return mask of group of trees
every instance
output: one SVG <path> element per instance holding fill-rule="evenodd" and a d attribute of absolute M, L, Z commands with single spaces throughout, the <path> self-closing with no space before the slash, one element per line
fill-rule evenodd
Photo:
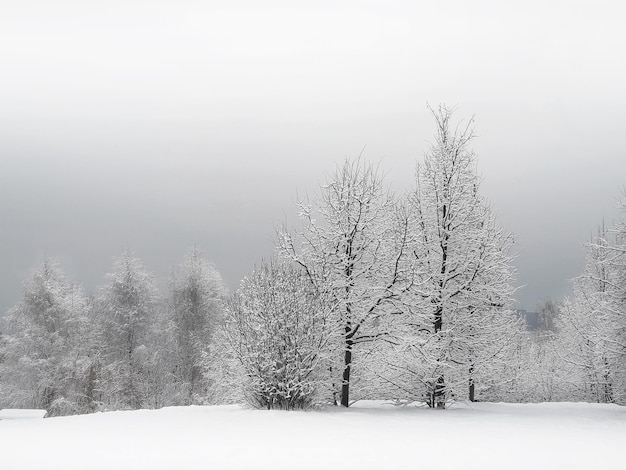
<path fill-rule="evenodd" d="M 164 298 L 159 294 L 154 281 L 136 257 L 127 249 L 116 259 L 104 285 L 93 295 L 87 296 L 81 288 L 67 280 L 59 266 L 53 260 L 45 259 L 24 287 L 23 297 L 3 318 L 3 334 L 0 338 L 0 400 L 4 406 L 45 408 L 53 415 L 81 413 L 99 410 L 152 408 L 167 405 L 199 403 L 206 399 L 208 386 L 201 374 L 201 354 L 221 320 L 225 290 L 219 272 L 194 249 L 172 276 L 169 295 Z"/>
<path fill-rule="evenodd" d="M 518 370 L 515 386 L 505 399 L 513 401 L 586 401 L 590 402 L 626 404 L 626 197 L 622 202 L 622 217 L 610 227 L 602 225 L 593 239 L 586 244 L 586 261 L 582 274 L 572 281 L 573 294 L 559 303 L 548 301 L 539 307 L 538 329 L 520 336 L 518 342 L 518 360 L 514 365 Z"/>
<path fill-rule="evenodd" d="M 622 219 L 609 228 L 603 225 L 594 239 L 586 245 L 586 263 L 582 274 L 574 280 L 572 297 L 564 301 L 558 317 L 556 333 L 553 337 L 554 348 L 560 353 L 559 359 L 562 366 L 563 388 L 569 396 L 579 400 L 626 404 L 626 198 L 622 202 Z"/>
<path fill-rule="evenodd" d="M 437 130 L 435 143 L 417 169 L 415 188 L 399 198 L 388 189 L 378 168 L 361 160 L 347 160 L 330 175 L 315 199 L 298 203 L 302 229 L 294 233 L 285 229 L 279 232 L 276 261 L 260 268 L 244 280 L 228 310 L 227 332 L 250 383 L 245 394 L 252 404 L 283 407 L 298 396 L 297 402 L 338 402 L 347 407 L 353 399 L 378 398 L 425 401 L 429 406 L 442 408 L 452 399 L 497 398 L 513 379 L 506 369 L 516 351 L 513 346 L 522 329 L 517 316 L 511 311 L 513 266 L 510 252 L 512 237 L 499 227 L 487 202 L 480 195 L 474 155 L 468 147 L 473 135 L 471 120 L 466 127 L 452 126 L 450 110 L 442 106 L 433 112 Z M 285 315 L 297 322 L 300 328 L 279 328 Z M 298 281 L 284 286 L 285 272 Z M 294 388 L 293 379 L 302 386 Z"/>
<path fill-rule="evenodd" d="M 54 415 L 102 410 L 245 401 L 256 408 L 301 409 L 324 403 L 348 405 L 364 398 L 422 402 L 433 408 L 444 408 L 452 400 L 542 401 L 581 400 L 622 403 L 626 401 L 626 219 L 609 229 L 603 228 L 588 246 L 586 271 L 574 282 L 574 295 L 562 304 L 547 302 L 539 309 L 539 331 L 529 332 L 512 309 L 514 276 L 511 235 L 500 227 L 488 202 L 483 198 L 472 151 L 473 123 L 452 124 L 452 112 L 444 106 L 432 111 L 436 127 L 435 140 L 416 170 L 414 187 L 401 196 L 390 192 L 379 169 L 360 158 L 339 165 L 313 199 L 298 202 L 298 230 L 278 230 L 275 256 L 254 268 L 231 296 L 227 296 L 219 273 L 195 248 L 173 273 L 167 297 L 160 296 L 151 276 L 128 250 L 117 258 L 104 286 L 90 296 L 66 280 L 59 267 L 47 258 L 24 288 L 23 299 L 5 315 L 0 342 L 0 400 L 4 405 L 46 408 Z"/>
<path fill-rule="evenodd" d="M 468 147 L 473 137 L 471 120 L 465 127 L 451 124 L 452 112 L 442 106 L 433 112 L 437 138 L 416 171 L 415 187 L 405 195 L 395 196 L 385 185 L 380 170 L 360 159 L 347 161 L 328 177 L 316 198 L 298 203 L 300 231 L 279 230 L 276 259 L 246 277 L 226 314 L 230 321 L 225 326 L 243 382 L 242 396 L 255 406 L 293 408 L 316 402 L 350 404 L 352 400 L 368 398 L 420 401 L 434 408 L 444 408 L 450 400 L 554 401 L 577 400 L 626 404 L 626 199 L 623 219 L 608 230 L 604 227 L 588 246 L 586 271 L 573 282 L 574 295 L 562 303 L 547 301 L 539 306 L 537 331 L 528 331 L 511 309 L 513 296 L 512 237 L 499 226 L 489 205 L 480 194 L 474 155 Z M 279 327 L 286 317 L 294 319 L 304 329 Z M 285 286 L 285 272 L 299 281 Z M 250 335 L 256 339 L 256 348 L 246 349 Z"/>

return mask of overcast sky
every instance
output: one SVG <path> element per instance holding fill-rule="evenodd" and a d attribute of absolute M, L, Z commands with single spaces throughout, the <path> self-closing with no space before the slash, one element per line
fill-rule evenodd
<path fill-rule="evenodd" d="M 585 260 L 582 245 L 601 222 L 617 218 L 617 199 L 626 182 L 626 45 L 625 10 L 621 1 L 419 2 L 368 1 L 264 2 L 157 0 L 59 1 L 0 0 L 0 312 L 19 300 L 22 282 L 45 254 L 58 258 L 69 277 L 91 290 L 100 285 L 114 258 L 128 244 L 158 278 L 164 279 L 194 242 L 215 262 L 231 290 L 253 265 L 272 252 L 274 227 L 293 218 L 295 194 L 314 193 L 325 172 L 347 156 L 357 156 L 366 145 L 365 156 L 388 171 L 388 181 L 399 193 L 411 185 L 416 162 L 422 158 L 435 129 L 425 104 L 456 106 L 458 120 L 475 116 L 478 137 L 474 142 L 484 193 L 500 216 L 501 223 L 516 236 L 520 307 L 532 310 L 541 298 L 559 299 L 569 292 L 568 279 L 579 274 Z"/>

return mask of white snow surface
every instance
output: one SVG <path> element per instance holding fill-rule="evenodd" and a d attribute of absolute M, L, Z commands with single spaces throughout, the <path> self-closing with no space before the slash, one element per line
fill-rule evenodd
<path fill-rule="evenodd" d="M 626 434 L 626 406 L 575 403 L 513 404 L 495 403 L 457 404 L 446 410 L 434 410 L 418 407 L 397 407 L 381 402 L 359 402 L 349 409 L 333 408 L 319 411 L 297 412 L 253 410 L 235 406 L 179 407 L 32 420 L 0 421 L 0 468 L 4 470 L 33 469 L 133 469 L 360 469 L 588 469 L 623 463 Z"/>
<path fill-rule="evenodd" d="M 0 412 L 0 420 L 9 419 L 39 419 L 44 418 L 47 414 L 47 410 L 35 409 L 2 409 Z"/>

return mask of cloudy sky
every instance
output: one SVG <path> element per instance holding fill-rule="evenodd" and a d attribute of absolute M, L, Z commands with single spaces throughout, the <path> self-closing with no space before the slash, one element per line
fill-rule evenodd
<path fill-rule="evenodd" d="M 421 159 L 434 132 L 426 103 L 456 106 L 458 120 L 475 116 L 478 137 L 474 142 L 484 193 L 499 214 L 502 225 L 516 234 L 519 306 L 532 310 L 541 298 L 559 299 L 568 292 L 568 280 L 581 272 L 584 254 L 582 247 L 599 223 L 617 218 L 617 199 L 626 182 L 626 30 L 623 26 L 625 10 L 620 1 L 428 2 L 361 1 L 267 2 L 159 0 L 60 1 L 0 0 L 0 312 L 18 300 L 22 282 L 45 254 L 59 259 L 69 276 L 91 290 L 101 283 L 114 258 L 128 244 L 158 278 L 165 279 L 173 266 L 195 242 L 214 261 L 231 289 L 258 260 L 271 254 L 274 227 L 293 218 L 296 194 L 314 193 L 325 172 L 346 157 L 362 152 L 388 172 L 388 181 L 399 193 L 411 185 L 415 163 Z"/>

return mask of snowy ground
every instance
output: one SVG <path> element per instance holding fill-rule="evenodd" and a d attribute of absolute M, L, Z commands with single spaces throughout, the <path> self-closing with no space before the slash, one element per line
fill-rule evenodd
<path fill-rule="evenodd" d="M 236 406 L 214 407 L 184 407 L 126 412 L 115 412 L 73 417 L 0 421 L 0 468 L 4 470 L 31 469 L 151 469 L 420 469 L 564 469 L 617 468 L 624 463 L 626 436 L 626 407 L 590 404 L 484 404 L 458 405 L 444 411 L 411 407 L 399 408 L 379 403 L 363 402 L 352 408 L 310 412 L 249 411 Z"/>

